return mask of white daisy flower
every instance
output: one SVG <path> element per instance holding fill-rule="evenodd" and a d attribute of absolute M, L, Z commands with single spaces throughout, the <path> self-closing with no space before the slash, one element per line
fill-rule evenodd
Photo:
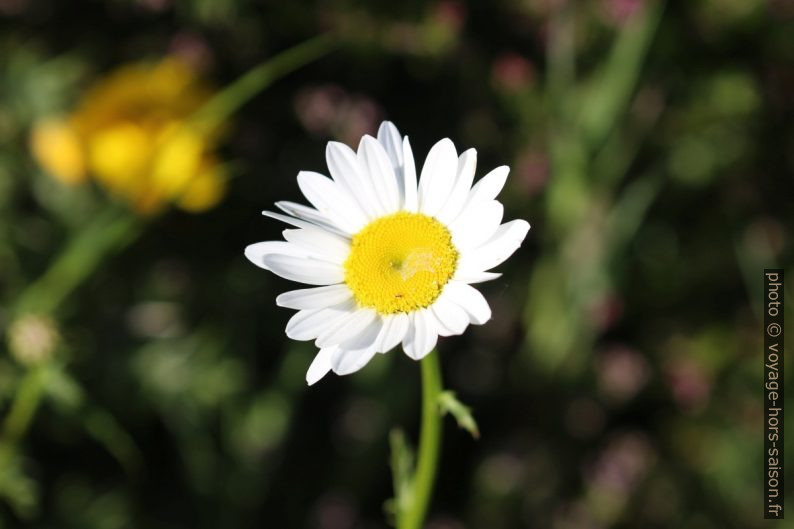
<path fill-rule="evenodd" d="M 248 246 L 244 254 L 256 265 L 289 280 L 316 286 L 284 293 L 276 298 L 277 305 L 299 311 L 287 323 L 286 335 L 295 340 L 314 340 L 319 350 L 305 377 L 311 386 L 331 370 L 342 376 L 363 368 L 376 353 L 385 353 L 400 344 L 409 357 L 418 361 L 433 350 L 439 336 L 459 335 L 471 324 L 483 324 L 491 318 L 490 306 L 480 292 L 469 285 L 497 278 L 500 274 L 488 272 L 508 258 L 521 244 L 531 226 L 523 219 L 502 223 L 503 205 L 495 199 L 502 188 L 510 168 L 503 166 L 496 168 L 473 185 L 477 152 L 471 148 L 458 156 L 452 140 L 444 139 L 432 146 L 418 180 L 411 146 L 391 122 L 383 122 L 376 138 L 364 135 L 356 152 L 339 142 L 328 142 L 326 157 L 331 179 L 316 172 L 301 171 L 297 178 L 300 189 L 314 208 L 286 201 L 275 204 L 284 213 L 262 212 L 294 227 L 283 231 L 284 241 L 265 241 Z"/>

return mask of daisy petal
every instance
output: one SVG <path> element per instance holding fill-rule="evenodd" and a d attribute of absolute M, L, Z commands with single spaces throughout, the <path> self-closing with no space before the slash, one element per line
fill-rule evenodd
<path fill-rule="evenodd" d="M 372 358 L 375 354 L 375 347 L 364 348 L 366 349 L 351 350 L 337 349 L 332 356 L 331 361 L 332 368 L 335 373 L 339 375 L 347 375 L 357 371 L 364 367 Z"/>
<path fill-rule="evenodd" d="M 478 248 L 476 252 L 469 252 L 461 257 L 458 265 L 461 275 L 473 272 L 480 272 L 488 270 L 497 266 L 503 262 L 519 248 L 530 227 L 526 221 L 519 219 L 501 225 L 490 240 Z"/>
<path fill-rule="evenodd" d="M 446 297 L 442 294 L 431 307 L 431 309 L 436 318 L 450 333 L 450 335 L 459 335 L 463 333 L 471 321 L 468 315 L 464 309 Z"/>
<path fill-rule="evenodd" d="M 354 151 L 348 146 L 339 142 L 329 142 L 326 149 L 326 162 L 333 180 L 349 193 L 355 200 L 367 218 L 372 219 L 378 216 L 378 210 L 375 195 L 370 178 L 365 173 L 365 168 Z"/>
<path fill-rule="evenodd" d="M 441 322 L 433 311 L 431 306 L 429 309 L 429 313 L 433 320 L 434 326 L 439 337 L 448 337 L 456 334 L 449 329 Z"/>
<path fill-rule="evenodd" d="M 368 348 L 372 346 L 376 346 L 376 341 L 384 326 L 384 320 L 379 316 L 377 316 L 363 329 L 354 336 L 344 341 L 339 345 L 340 349 L 353 350 Z"/>
<path fill-rule="evenodd" d="M 418 191 L 419 203 L 419 211 L 429 216 L 435 216 L 447 200 L 455 182 L 458 158 L 453 142 L 449 139 L 445 138 L 436 143 L 429 152 L 421 172 Z"/>
<path fill-rule="evenodd" d="M 244 252 L 245 256 L 253 263 L 261 268 L 270 270 L 264 262 L 264 257 L 273 254 L 289 255 L 294 257 L 307 258 L 312 254 L 305 249 L 285 241 L 264 241 L 247 246 Z"/>
<path fill-rule="evenodd" d="M 312 224 L 320 226 L 334 226 L 333 222 L 324 215 L 315 209 L 307 206 L 289 201 L 280 201 L 275 203 L 276 207 L 277 207 L 289 215 L 307 221 Z"/>
<path fill-rule="evenodd" d="M 302 227 L 315 226 L 316 224 L 300 219 L 290 216 L 279 213 L 274 212 L 267 210 L 262 211 L 263 215 L 286 223 L 296 227 Z"/>
<path fill-rule="evenodd" d="M 285 223 L 300 228 L 315 227 L 320 227 L 332 233 L 334 233 L 343 237 L 347 237 L 350 235 L 329 222 L 327 224 L 323 224 L 312 222 L 286 215 L 265 210 L 261 213 L 265 216 L 281 221 Z"/>
<path fill-rule="evenodd" d="M 459 251 L 464 252 L 469 249 L 477 248 L 492 237 L 500 225 L 504 211 L 502 204 L 494 200 L 474 205 L 467 205 L 462 213 L 449 227 L 453 237 L 453 243 Z"/>
<path fill-rule="evenodd" d="M 392 163 L 382 145 L 373 137 L 365 135 L 361 141 L 358 153 L 360 162 L 366 167 L 378 200 L 382 207 L 381 213 L 386 214 L 392 213 L 398 210 L 400 206 L 399 202 L 400 196 L 397 186 L 397 181 Z"/>
<path fill-rule="evenodd" d="M 352 299 L 353 295 L 345 283 L 291 291 L 280 294 L 276 299 L 276 304 L 281 307 L 299 310 L 315 310 L 330 307 Z"/>
<path fill-rule="evenodd" d="M 461 282 L 469 284 L 485 282 L 499 278 L 502 274 L 501 273 L 483 272 L 467 272 L 457 269 L 455 274 L 452 279 Z"/>
<path fill-rule="evenodd" d="M 315 209 L 304 205 L 288 201 L 280 201 L 274 204 L 280 209 L 289 215 L 305 221 L 311 225 L 319 227 L 346 238 L 349 237 L 349 234 L 335 225 L 332 221 Z M 268 212 L 263 212 L 265 215 L 278 218 Z M 297 227 L 305 227 L 305 225 L 301 225 Z"/>
<path fill-rule="evenodd" d="M 263 257 L 262 261 L 267 269 L 286 279 L 312 285 L 327 285 L 340 283 L 344 281 L 344 269 L 339 265 L 331 262 L 279 254 L 268 254 Z"/>
<path fill-rule="evenodd" d="M 306 197 L 318 211 L 327 217 L 336 225 L 348 233 L 356 233 L 369 221 L 360 210 L 351 195 L 343 190 L 333 181 L 318 173 L 301 171 L 297 178 L 300 189 Z"/>
<path fill-rule="evenodd" d="M 416 170 L 414 158 L 408 137 L 406 136 L 403 141 L 403 170 L 404 198 L 403 209 L 410 212 L 418 212 L 418 196 Z"/>
<path fill-rule="evenodd" d="M 354 303 L 345 303 L 336 306 L 317 310 L 301 310 L 291 317 L 286 326 L 286 333 L 289 338 L 300 341 L 305 341 L 314 339 L 324 331 L 336 325 L 354 311 Z"/>
<path fill-rule="evenodd" d="M 508 166 L 500 166 L 488 173 L 471 188 L 468 199 L 468 205 L 471 205 L 495 199 L 501 191 L 505 184 L 510 170 Z"/>
<path fill-rule="evenodd" d="M 322 333 L 317 338 L 315 345 L 319 347 L 325 347 L 333 345 L 337 345 L 356 336 L 362 331 L 377 317 L 377 313 L 370 309 L 359 309 L 349 314 L 335 326 L 329 327 Z"/>
<path fill-rule="evenodd" d="M 335 263 L 342 264 L 347 258 L 350 252 L 350 246 L 347 240 L 331 233 L 321 228 L 286 229 L 282 232 L 285 239 L 291 243 L 323 258 Z"/>
<path fill-rule="evenodd" d="M 308 385 L 313 385 L 325 376 L 331 369 L 331 358 L 336 349 L 333 347 L 331 348 L 324 348 L 319 350 L 307 371 L 306 378 Z"/>
<path fill-rule="evenodd" d="M 399 344 L 403 339 L 408 331 L 410 323 L 410 319 L 408 315 L 404 313 L 398 313 L 389 316 L 385 316 L 383 327 L 376 341 L 376 347 L 378 352 L 383 353 L 387 352 Z"/>
<path fill-rule="evenodd" d="M 377 135 L 377 139 L 384 148 L 392 164 L 395 173 L 399 174 L 403 164 L 403 159 L 402 138 L 396 126 L 391 121 L 383 121 L 380 126 Z"/>
<path fill-rule="evenodd" d="M 454 186 L 444 206 L 437 216 L 438 220 L 445 224 L 449 224 L 456 219 L 461 212 L 468 199 L 476 169 L 477 154 L 475 149 L 468 149 L 458 158 L 458 164 L 457 175 Z"/>
<path fill-rule="evenodd" d="M 435 325 L 437 333 L 439 337 L 448 337 L 456 335 L 444 326 L 437 318 L 433 315 Z"/>
<path fill-rule="evenodd" d="M 409 330 L 403 340 L 403 348 L 406 354 L 411 358 L 418 361 L 431 352 L 437 343 L 438 333 L 435 324 L 434 326 L 435 319 L 428 309 L 421 309 L 411 314 L 411 325 Z"/>
<path fill-rule="evenodd" d="M 452 302 L 464 309 L 470 317 L 471 322 L 480 325 L 488 321 L 491 317 L 491 310 L 487 302 L 480 292 L 474 288 L 466 284 L 453 281 L 447 284 L 444 288 L 443 294 Z"/>

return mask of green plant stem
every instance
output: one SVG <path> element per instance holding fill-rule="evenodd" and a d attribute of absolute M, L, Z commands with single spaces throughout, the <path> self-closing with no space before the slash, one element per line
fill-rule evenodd
<path fill-rule="evenodd" d="M 16 446 L 27 430 L 37 409 L 44 392 L 48 366 L 38 366 L 29 369 L 24 375 L 15 395 L 9 411 L 2 424 L 2 433 L 0 439 L 0 469 L 5 468 L 14 452 Z"/>
<path fill-rule="evenodd" d="M 49 315 L 55 312 L 73 291 L 103 263 L 106 258 L 132 242 L 140 232 L 142 222 L 132 214 L 115 206 L 111 205 L 97 215 L 73 237 L 40 278 L 27 287 L 18 297 L 12 311 L 17 317 L 32 313 Z M 52 364 L 52 360 L 46 360 L 42 363 L 28 368 L 22 377 L 9 411 L 4 419 L 0 436 L 0 468 L 7 464 L 18 443 L 24 436 L 34 416 L 46 389 L 46 379 Z"/>
<path fill-rule="evenodd" d="M 33 416 L 44 389 L 47 370 L 47 366 L 38 366 L 30 369 L 26 372 L 15 395 L 10 411 L 3 422 L 2 437 L 2 442 L 16 442 L 24 434 Z"/>
<path fill-rule="evenodd" d="M 212 130 L 262 90 L 283 76 L 324 55 L 333 49 L 333 39 L 327 35 L 321 35 L 293 47 L 254 67 L 220 91 L 205 104 L 194 116 L 194 122 L 201 127 Z"/>
<path fill-rule="evenodd" d="M 56 311 L 63 301 L 88 277 L 97 270 L 107 256 L 118 251 L 133 241 L 140 232 L 143 223 L 132 214 L 115 206 L 110 206 L 95 217 L 74 236 L 42 276 L 26 288 L 19 296 L 15 304 L 15 312 L 17 316 L 27 313 L 50 314 Z"/>
<path fill-rule="evenodd" d="M 439 456 L 441 437 L 441 414 L 438 403 L 439 395 L 442 389 L 440 366 L 437 352 L 433 351 L 421 361 L 422 397 L 422 416 L 417 465 L 413 481 L 413 492 L 408 509 L 398 525 L 399 529 L 420 529 L 425 519 L 435 480 Z"/>

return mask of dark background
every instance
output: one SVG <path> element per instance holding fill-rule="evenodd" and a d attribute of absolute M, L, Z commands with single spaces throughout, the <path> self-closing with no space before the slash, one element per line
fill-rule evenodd
<path fill-rule="evenodd" d="M 502 163 L 512 167 L 505 192 L 506 218 L 525 218 L 533 226 L 522 248 L 500 269 L 504 276 L 481 287 L 495 314 L 488 324 L 439 342 L 445 385 L 473 408 L 483 436 L 477 441 L 446 419 L 439 477 L 428 523 L 430 528 L 761 528 L 775 524 L 762 519 L 762 268 L 783 267 L 791 274 L 794 173 L 794 4 L 784 0 L 669 1 L 649 28 L 639 57 L 614 55 L 614 43 L 660 6 L 649 0 L 434 2 L 75 1 L 0 0 L 0 326 L 8 326 L 15 297 L 48 267 L 70 236 L 109 198 L 96 185 L 66 194 L 31 159 L 27 139 L 33 122 L 55 112 L 68 112 L 91 82 L 121 64 L 177 53 L 193 58 L 208 81 L 220 88 L 275 53 L 326 31 L 338 36 L 331 53 L 269 86 L 230 119 L 220 153 L 232 168 L 228 192 L 220 206 L 197 216 L 174 209 L 146 221 L 140 236 L 96 267 L 54 315 L 63 342 L 57 353 L 59 378 L 51 380 L 12 461 L 0 470 L 0 527 L 171 528 L 253 527 L 346 529 L 386 527 L 383 504 L 391 495 L 388 431 L 399 426 L 415 441 L 419 406 L 419 367 L 398 351 L 380 356 L 353 377 L 330 376 L 308 389 L 303 378 L 315 350 L 283 335 L 290 311 L 276 308 L 273 298 L 293 285 L 249 264 L 241 252 L 251 242 L 279 238 L 282 226 L 258 214 L 277 200 L 302 201 L 294 178 L 299 170 L 325 171 L 324 146 L 330 138 L 351 144 L 389 118 L 411 139 L 418 164 L 440 137 L 479 151 L 478 177 Z M 28 367 L 5 351 L 0 356 L 0 409 L 8 411 Z M 576 72 L 569 78 L 553 43 L 570 39 Z"/>

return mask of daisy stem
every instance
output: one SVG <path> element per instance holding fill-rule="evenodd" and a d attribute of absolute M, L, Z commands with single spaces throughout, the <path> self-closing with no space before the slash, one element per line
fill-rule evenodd
<path fill-rule="evenodd" d="M 420 529 L 423 524 L 427 511 L 435 480 L 439 455 L 441 436 L 441 414 L 438 403 L 438 399 L 442 388 L 440 365 L 437 351 L 433 351 L 421 361 L 422 395 L 422 415 L 417 464 L 413 482 L 413 494 L 405 516 L 400 520 L 399 529 Z"/>

